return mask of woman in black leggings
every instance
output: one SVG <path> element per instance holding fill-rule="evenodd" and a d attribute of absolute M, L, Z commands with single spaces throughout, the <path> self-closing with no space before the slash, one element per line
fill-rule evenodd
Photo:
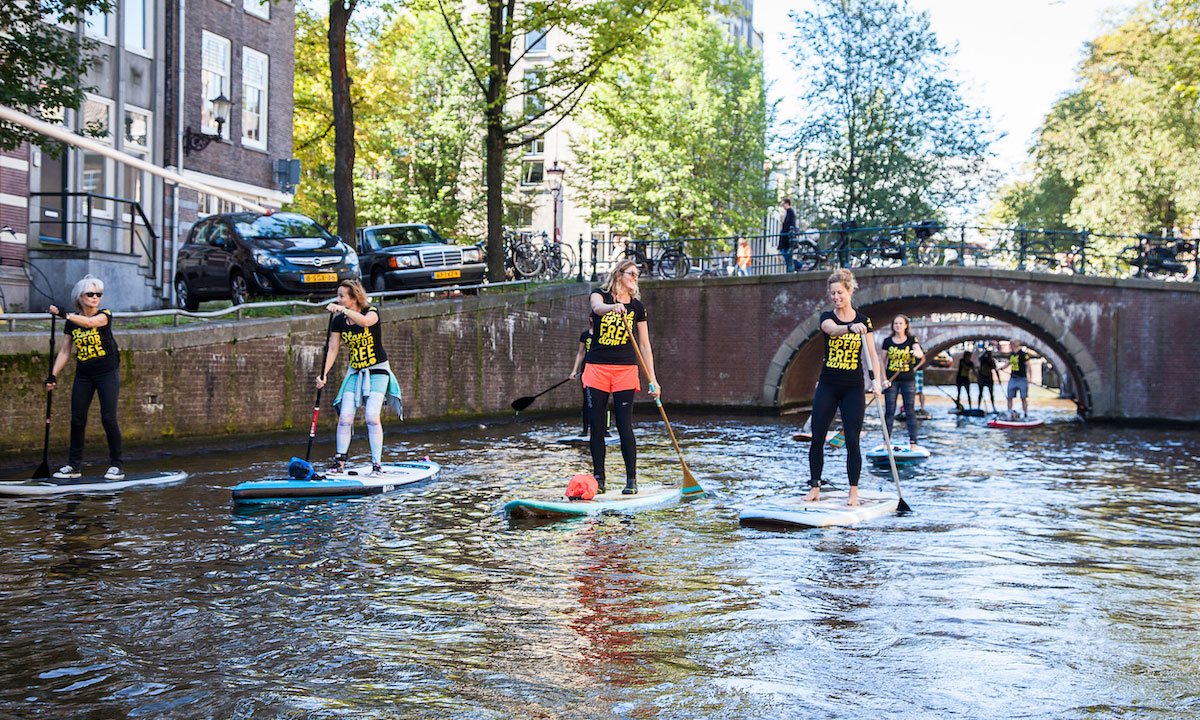
<path fill-rule="evenodd" d="M 848 269 L 840 269 L 830 276 L 827 284 L 833 310 L 821 313 L 820 324 L 824 339 L 824 354 L 811 414 L 813 440 L 809 448 L 810 490 L 804 501 L 819 501 L 823 463 L 824 443 L 816 439 L 825 437 L 836 412 L 840 409 L 846 442 L 849 491 L 848 506 L 859 506 L 858 485 L 862 463 L 860 444 L 865 408 L 864 386 L 861 357 L 864 345 L 871 356 L 872 367 L 879 367 L 870 319 L 853 308 L 851 300 L 858 283 Z M 872 375 L 872 392 L 878 397 L 881 392 L 881 379 Z"/>

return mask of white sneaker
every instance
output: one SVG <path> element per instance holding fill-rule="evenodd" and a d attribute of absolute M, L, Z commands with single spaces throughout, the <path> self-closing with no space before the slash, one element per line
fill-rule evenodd
<path fill-rule="evenodd" d="M 124 479 L 125 475 L 122 469 L 116 466 L 109 467 L 104 476 L 106 480 L 120 480 Z"/>
<path fill-rule="evenodd" d="M 53 474 L 53 478 L 64 479 L 78 478 L 82 475 L 78 467 L 68 464 L 63 466 Z"/>

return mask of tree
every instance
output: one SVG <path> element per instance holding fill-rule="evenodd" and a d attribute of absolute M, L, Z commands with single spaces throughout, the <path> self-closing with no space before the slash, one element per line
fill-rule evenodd
<path fill-rule="evenodd" d="M 358 0 L 331 0 L 328 21 L 328 38 L 330 79 L 334 133 L 334 157 L 333 176 L 335 199 L 337 211 L 337 234 L 348 243 L 355 244 L 357 222 L 354 192 L 355 130 L 347 47 L 347 30 Z"/>
<path fill-rule="evenodd" d="M 440 14 L 469 73 L 472 85 L 481 100 L 485 141 L 484 178 L 486 187 L 487 253 L 490 280 L 504 280 L 503 222 L 505 153 L 529 143 L 570 115 L 608 62 L 646 46 L 661 21 L 677 10 L 701 4 L 706 0 L 610 0 L 606 2 L 560 2 L 556 0 L 530 0 L 518 6 L 516 0 L 490 0 L 472 5 L 461 0 L 429 0 Z M 553 29 L 565 38 L 562 52 L 515 87 L 510 76 L 516 63 L 526 54 L 524 49 L 513 52 L 514 39 L 544 38 Z M 524 106 L 514 112 L 514 100 Z M 482 10 L 467 10 L 477 4 Z"/>
<path fill-rule="evenodd" d="M 74 28 L 86 20 L 89 14 L 104 15 L 113 9 L 112 0 L 27 0 L 23 2 L 0 2 L 0 99 L 0 103 L 46 122 L 60 122 L 63 109 L 79 110 L 86 94 L 95 88 L 83 86 L 80 81 L 100 59 L 94 52 L 100 46 L 96 41 L 77 37 Z M 60 144 L 25 128 L 0 121 L 0 149 L 12 150 L 27 141 L 54 153 L 61 151 Z"/>
<path fill-rule="evenodd" d="M 987 182 L 986 163 L 990 141 L 987 113 L 966 105 L 947 65 L 953 53 L 939 44 L 924 13 L 913 14 L 902 0 L 816 0 L 816 11 L 791 15 L 796 27 L 792 45 L 798 78 L 808 78 L 800 94 L 808 114 L 800 120 L 793 144 L 811 151 L 814 158 L 807 181 L 817 187 L 818 221 L 853 220 L 863 225 L 888 225 L 939 214 L 953 207 L 964 208 L 973 203 Z"/>
<path fill-rule="evenodd" d="M 1200 221 L 1200 73 L 1200 3 L 1196 0 L 1158 0 L 1141 4 L 1122 24 L 1092 41 L 1079 70 L 1080 86 L 1056 103 L 1044 121 L 1033 149 L 1033 174 L 1027 198 L 1002 196 L 997 210 L 1027 222 L 1029 207 L 1049 208 L 1058 213 L 1057 224 L 1103 232 L 1171 234 Z M 1055 217 L 1031 218 L 1054 225 Z"/>
<path fill-rule="evenodd" d="M 700 10 L 677 14 L 671 28 L 640 52 L 612 62 L 584 104 L 580 122 L 586 131 L 572 143 L 581 167 L 580 194 L 589 206 L 591 221 L 627 228 L 650 226 L 675 237 L 694 235 L 713 237 L 734 235 L 758 224 L 769 201 L 765 187 L 764 168 L 768 114 L 760 55 L 728 37 L 721 26 Z"/>
<path fill-rule="evenodd" d="M 336 227 L 337 213 L 333 181 L 334 150 L 333 139 L 334 123 L 329 79 L 327 19 L 298 6 L 296 12 L 293 131 L 295 156 L 301 161 L 302 174 L 295 199 L 288 209 L 308 215 L 328 227 Z"/>

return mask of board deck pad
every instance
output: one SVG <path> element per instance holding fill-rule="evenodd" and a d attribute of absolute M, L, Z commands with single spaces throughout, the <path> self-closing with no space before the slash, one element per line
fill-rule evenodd
<path fill-rule="evenodd" d="M 1041 426 L 1046 423 L 1041 419 L 1031 418 L 1016 420 L 996 418 L 987 423 L 987 427 L 998 428 L 1028 428 Z"/>
<path fill-rule="evenodd" d="M 610 483 L 605 493 L 599 494 L 592 500 L 568 500 L 562 493 L 568 482 L 564 478 L 560 487 L 530 492 L 528 496 L 514 499 L 504 505 L 504 512 L 511 519 L 528 519 L 533 518 L 556 519 L 613 513 L 631 512 L 660 507 L 680 500 L 683 496 L 681 485 L 656 483 L 639 484 L 639 492 L 634 495 L 622 495 L 623 481 Z"/>
<path fill-rule="evenodd" d="M 919 445 L 913 445 L 892 443 L 893 455 L 897 463 L 914 463 L 928 459 L 931 455 L 929 450 Z M 889 459 L 886 446 L 881 444 L 864 453 L 868 460 L 880 463 L 888 463 Z"/>
<path fill-rule="evenodd" d="M 859 490 L 860 506 L 852 507 L 846 505 L 847 495 L 844 491 L 823 491 L 820 501 L 806 503 L 798 498 L 744 508 L 739 516 L 739 523 L 744 526 L 772 529 L 807 528 L 852 525 L 895 512 L 900 501 L 895 494 Z"/>
<path fill-rule="evenodd" d="M 370 463 L 350 468 L 344 473 L 331 474 L 312 480 L 298 480 L 288 477 L 262 479 L 241 483 L 233 488 L 232 495 L 235 502 L 251 502 L 276 500 L 350 498 L 390 492 L 400 488 L 435 479 L 439 476 L 441 467 L 438 463 L 429 461 L 382 463 L 383 473 L 378 477 L 368 477 L 372 469 Z"/>
<path fill-rule="evenodd" d="M 41 496 L 89 492 L 110 492 L 136 486 L 166 485 L 184 480 L 189 474 L 179 471 L 127 473 L 123 480 L 108 480 L 102 476 L 85 476 L 67 479 L 51 478 L 40 480 L 8 480 L 0 481 L 0 496 L 18 497 L 23 496 Z"/>

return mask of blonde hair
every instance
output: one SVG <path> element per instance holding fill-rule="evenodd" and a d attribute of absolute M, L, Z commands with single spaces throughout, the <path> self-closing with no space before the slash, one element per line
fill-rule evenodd
<path fill-rule="evenodd" d="M 72 290 L 72 299 L 77 309 L 81 312 L 83 311 L 83 305 L 80 298 L 87 292 L 92 291 L 93 287 L 97 291 L 102 293 L 104 290 L 104 282 L 99 278 L 90 274 L 87 274 L 75 284 Z"/>
<path fill-rule="evenodd" d="M 343 287 L 347 289 L 350 296 L 358 306 L 359 311 L 365 310 L 369 304 L 369 300 L 360 281 L 353 279 L 342 280 L 339 287 Z"/>
<path fill-rule="evenodd" d="M 628 258 L 623 258 L 611 269 L 608 276 L 604 282 L 601 289 L 615 297 L 615 290 L 618 281 L 622 273 L 626 272 L 631 267 L 637 267 L 637 264 L 632 260 Z M 635 287 L 632 294 L 635 299 L 640 299 L 640 288 Z"/>
<path fill-rule="evenodd" d="M 831 285 L 835 283 L 841 283 L 846 289 L 852 293 L 857 289 L 858 283 L 850 269 L 841 268 L 834 271 L 829 277 L 827 281 L 827 285 Z"/>

